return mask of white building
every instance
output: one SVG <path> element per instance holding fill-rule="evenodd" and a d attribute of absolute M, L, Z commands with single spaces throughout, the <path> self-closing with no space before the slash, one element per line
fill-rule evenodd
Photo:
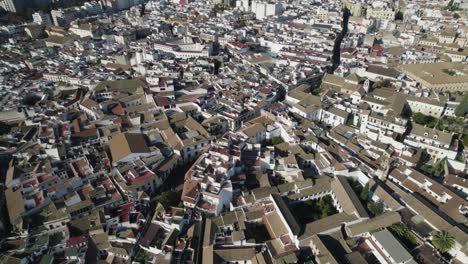
<path fill-rule="evenodd" d="M 126 9 L 128 9 L 133 6 L 139 5 L 143 3 L 143 0 L 103 0 L 104 6 L 105 6 L 114 10 L 118 11 Z"/>
<path fill-rule="evenodd" d="M 400 243 L 387 229 L 385 229 L 380 231 L 373 233 L 366 243 L 372 250 L 372 251 L 380 263 L 397 264 L 416 264 L 417 262 L 413 259 L 411 255 Z"/>
<path fill-rule="evenodd" d="M 260 20 L 265 18 L 266 17 L 277 15 L 281 13 L 284 9 L 283 4 L 279 3 L 270 3 L 258 1 L 253 1 L 251 6 L 251 10 L 254 14 L 255 12 L 256 19 Z"/>
<path fill-rule="evenodd" d="M 22 11 L 24 7 L 24 0 L 1 0 L 0 3 L 0 8 L 6 11 L 16 13 Z"/>
<path fill-rule="evenodd" d="M 52 25 L 52 23 L 50 15 L 46 13 L 40 11 L 38 12 L 37 12 L 32 15 L 33 21 L 35 23 L 41 25 Z"/>
<path fill-rule="evenodd" d="M 349 113 L 343 110 L 339 109 L 335 107 L 332 107 L 328 109 L 323 109 L 322 111 L 320 120 L 326 124 L 332 127 L 335 127 L 339 125 L 344 125 L 348 119 Z"/>
<path fill-rule="evenodd" d="M 91 1 L 93 2 L 87 2 L 83 4 L 82 9 L 89 14 L 94 15 L 102 13 L 103 11 L 102 7 L 100 3 L 95 1 Z"/>
<path fill-rule="evenodd" d="M 422 126 L 414 123 L 411 132 L 404 141 L 404 143 L 411 146 L 420 148 L 425 149 L 432 158 L 436 161 L 442 159 L 446 157 L 449 159 L 455 159 L 457 155 L 458 147 L 454 144 L 452 146 L 452 134 Z"/>
<path fill-rule="evenodd" d="M 68 26 L 70 22 L 74 20 L 75 17 L 73 13 L 63 9 L 59 9 L 57 10 L 53 10 L 51 11 L 51 15 L 54 26 Z"/>
<path fill-rule="evenodd" d="M 435 100 L 433 100 L 423 97 L 410 97 L 406 100 L 412 112 L 415 113 L 417 112 L 426 115 L 433 116 L 437 118 L 441 116 L 444 112 L 445 107 L 445 103 L 440 102 Z"/>

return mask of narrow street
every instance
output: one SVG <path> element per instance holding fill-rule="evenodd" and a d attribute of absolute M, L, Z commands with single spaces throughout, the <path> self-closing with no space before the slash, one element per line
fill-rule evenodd
<path fill-rule="evenodd" d="M 332 72 L 333 72 L 337 69 L 341 62 L 341 45 L 343 40 L 348 32 L 348 23 L 350 15 L 350 11 L 346 8 L 345 9 L 344 7 L 343 12 L 342 31 L 338 34 L 335 40 L 335 42 L 333 50 L 332 63 L 333 61 Z"/>

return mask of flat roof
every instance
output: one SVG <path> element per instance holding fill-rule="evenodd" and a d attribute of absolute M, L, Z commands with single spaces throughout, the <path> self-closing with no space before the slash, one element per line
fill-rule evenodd
<path fill-rule="evenodd" d="M 398 263 L 405 263 L 413 257 L 410 254 L 400 243 L 387 229 L 383 229 L 383 230 L 373 233 L 373 237 L 378 241 L 389 254 L 393 259 L 395 261 Z"/>

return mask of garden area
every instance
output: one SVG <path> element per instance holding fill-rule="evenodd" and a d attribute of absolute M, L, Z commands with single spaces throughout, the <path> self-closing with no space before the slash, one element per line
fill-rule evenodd
<path fill-rule="evenodd" d="M 384 211 L 382 204 L 375 202 L 374 201 L 369 199 L 369 184 L 367 184 L 363 187 L 360 183 L 355 180 L 351 178 L 348 178 L 348 181 L 351 187 L 358 197 L 364 207 L 370 215 L 374 216 L 382 214 Z"/>
<path fill-rule="evenodd" d="M 456 74 L 456 71 L 451 69 L 443 69 L 442 71 L 448 75 L 453 76 L 457 75 Z"/>
<path fill-rule="evenodd" d="M 436 129 L 443 131 L 455 133 L 459 134 L 459 139 L 465 147 L 468 147 L 468 123 L 461 117 L 455 117 L 445 116 L 442 118 L 438 118 L 431 116 L 425 115 L 421 113 L 412 113 L 412 121 L 417 124 Z M 464 112 L 465 110 L 461 110 L 459 111 Z M 459 116 L 463 116 L 460 113 Z"/>
<path fill-rule="evenodd" d="M 418 241 L 416 237 L 408 226 L 404 224 L 395 224 L 391 226 L 390 225 L 389 229 L 392 234 L 408 249 L 411 251 L 411 250 L 415 249 L 419 245 Z"/>
<path fill-rule="evenodd" d="M 436 127 L 437 123 L 438 123 L 438 119 L 432 116 L 425 115 L 421 113 L 414 113 L 412 116 L 412 120 L 416 123 L 420 125 L 423 125 L 432 128 Z"/>
<path fill-rule="evenodd" d="M 179 204 L 181 200 L 181 191 L 177 191 L 173 189 L 172 189 L 162 193 L 162 194 L 153 198 L 153 200 L 156 204 L 160 203 L 165 207 L 163 208 L 168 209 L 172 207 L 177 207 Z"/>
<path fill-rule="evenodd" d="M 139 250 L 138 254 L 135 259 L 136 262 L 141 263 L 145 263 L 151 259 L 151 255 L 147 251 L 142 249 L 143 250 Z"/>
<path fill-rule="evenodd" d="M 320 199 L 314 200 L 310 200 L 303 202 L 301 202 L 290 205 L 290 209 L 292 213 L 297 221 L 299 225 L 304 225 L 311 222 L 324 218 L 337 213 L 337 211 L 333 204 L 333 199 L 328 195 Z"/>
<path fill-rule="evenodd" d="M 424 174 L 434 177 L 438 177 L 443 176 L 445 161 L 446 163 L 446 158 L 443 159 L 432 165 L 426 162 L 422 164 L 420 168 Z"/>
<path fill-rule="evenodd" d="M 443 118 L 438 118 L 431 116 L 425 115 L 421 113 L 412 113 L 412 121 L 415 123 L 432 128 L 438 129 L 442 131 L 447 131 L 457 133 L 461 135 L 466 135 L 468 132 L 468 123 L 463 119 L 468 113 L 468 95 L 465 95 L 460 103 L 454 111 L 455 117 L 447 116 L 443 116 Z"/>
<path fill-rule="evenodd" d="M 263 243 L 268 241 L 271 239 L 267 229 L 266 228 L 264 224 L 250 223 L 246 222 L 245 237 L 247 241 L 254 240 L 255 243 Z"/>

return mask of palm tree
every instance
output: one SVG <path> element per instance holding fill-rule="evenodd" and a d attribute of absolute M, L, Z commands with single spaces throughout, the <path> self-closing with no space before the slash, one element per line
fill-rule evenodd
<path fill-rule="evenodd" d="M 405 237 L 409 231 L 408 227 L 406 225 L 402 224 L 394 224 L 396 225 L 392 225 L 390 228 L 394 233 L 401 237 Z"/>
<path fill-rule="evenodd" d="M 408 242 L 408 243 L 416 246 L 418 243 L 416 238 L 409 227 L 407 225 L 403 224 L 395 224 L 391 226 L 390 225 L 390 229 L 398 238 Z"/>
<path fill-rule="evenodd" d="M 451 250 L 455 244 L 455 240 L 453 236 L 451 235 L 446 231 L 441 231 L 434 235 L 433 239 L 432 240 L 433 245 L 442 253 L 443 253 L 447 252 Z"/>

